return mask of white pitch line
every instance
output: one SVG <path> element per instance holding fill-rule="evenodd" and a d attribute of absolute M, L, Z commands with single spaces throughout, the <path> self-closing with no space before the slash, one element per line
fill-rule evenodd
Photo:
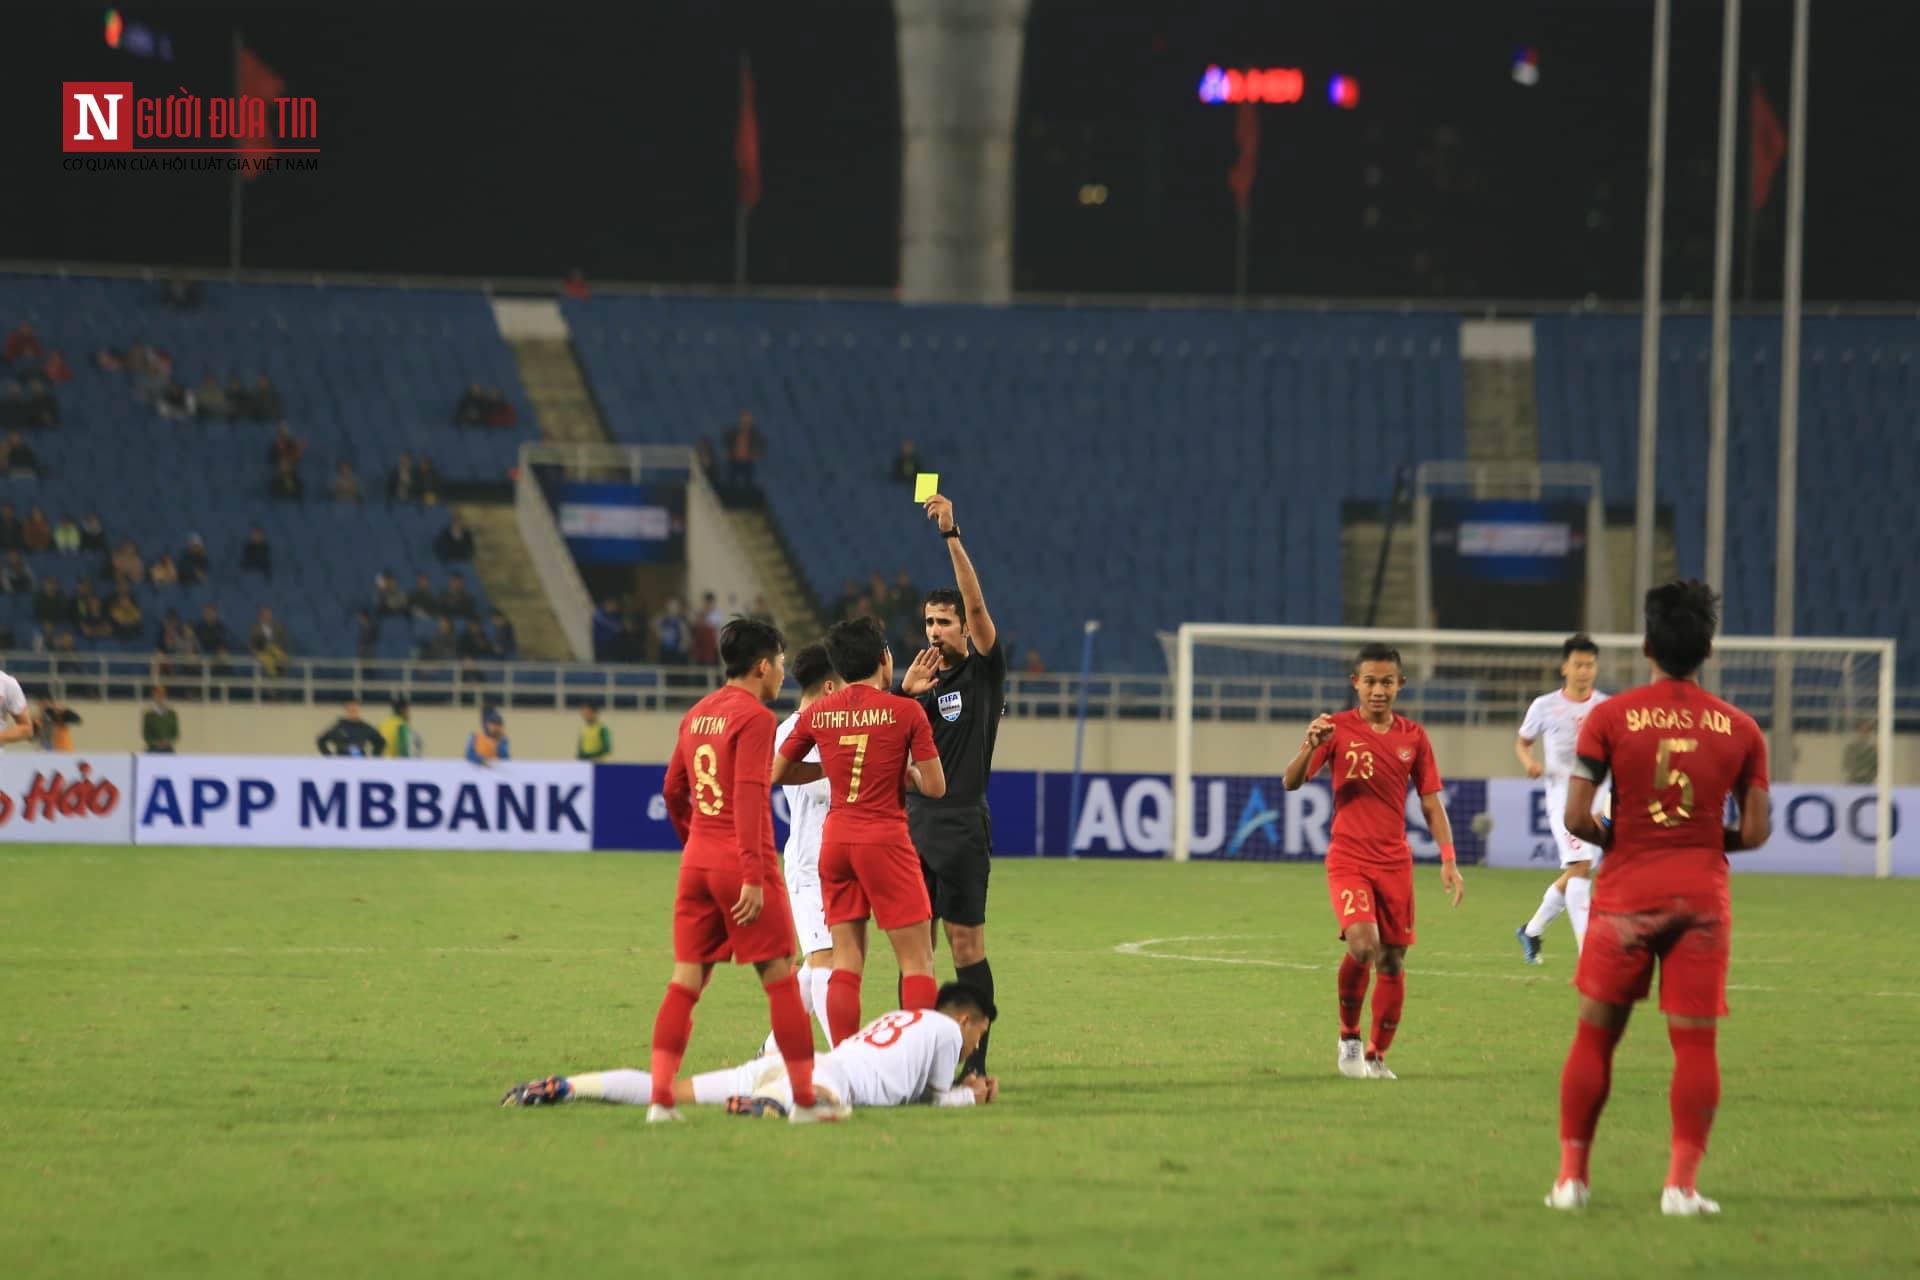
<path fill-rule="evenodd" d="M 1183 943 L 1257 940 L 1267 935 L 1183 935 L 1174 937 L 1154 938 L 1118 944 L 1112 949 L 1118 954 L 1153 959 L 1242 966 L 1265 967 L 1305 972 L 1328 971 L 1332 966 L 1263 958 L 1217 956 L 1169 953 L 1149 949 L 1159 946 Z M 1861 994 L 1877 998 L 1920 999 L 1920 991 L 1883 991 L 1859 993 L 1841 993 L 1812 988 L 1782 988 L 1759 985 L 1730 983 L 1726 989 L 1733 992 L 1822 995 Z M 1478 971 L 1451 971 L 1408 966 L 1411 975 L 1531 983 L 1536 983 L 1554 976 L 1546 973 L 1524 973 L 1501 974 Z"/>

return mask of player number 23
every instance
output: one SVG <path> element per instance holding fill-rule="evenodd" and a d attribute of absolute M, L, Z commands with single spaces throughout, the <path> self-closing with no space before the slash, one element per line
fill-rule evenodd
<path fill-rule="evenodd" d="M 889 1012 L 873 1022 L 859 1038 L 875 1048 L 886 1048 L 897 1042 L 903 1034 L 905 1029 L 917 1023 L 923 1016 L 923 1010 Z"/>
<path fill-rule="evenodd" d="M 1375 775 L 1373 752 L 1350 749 L 1345 754 L 1345 759 L 1348 765 L 1348 780 L 1357 778 L 1370 779 Z"/>
<path fill-rule="evenodd" d="M 860 790 L 864 759 L 867 750 L 870 734 L 844 735 L 839 740 L 840 746 L 850 746 L 854 748 L 854 760 L 845 802 L 851 804 L 855 802 Z"/>
<path fill-rule="evenodd" d="M 1655 795 L 1648 805 L 1651 818 L 1662 827 L 1678 826 L 1689 818 L 1695 799 L 1693 782 L 1689 775 L 1674 765 L 1673 757 L 1697 750 L 1699 740 L 1688 738 L 1663 738 L 1658 742 L 1653 781 Z M 1675 786 L 1681 788 L 1677 803 L 1670 811 L 1663 802 L 1662 793 Z"/>
<path fill-rule="evenodd" d="M 1350 916 L 1360 912 L 1370 912 L 1372 908 L 1367 889 L 1357 889 L 1347 888 L 1340 890 L 1343 916 Z"/>
<path fill-rule="evenodd" d="M 725 809 L 724 794 L 717 775 L 717 752 L 711 744 L 703 744 L 695 749 L 693 760 L 694 791 L 697 807 L 704 816 L 716 816 Z"/>

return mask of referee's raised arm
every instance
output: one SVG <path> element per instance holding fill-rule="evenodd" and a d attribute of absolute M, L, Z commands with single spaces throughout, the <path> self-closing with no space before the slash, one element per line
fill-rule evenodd
<path fill-rule="evenodd" d="M 997 631 L 987 608 L 975 569 L 961 541 L 961 531 L 955 521 L 952 501 L 937 492 L 926 501 L 925 508 L 928 518 L 936 522 L 948 548 L 965 611 L 965 621 L 975 650 L 982 654 L 990 653 L 997 646 Z"/>

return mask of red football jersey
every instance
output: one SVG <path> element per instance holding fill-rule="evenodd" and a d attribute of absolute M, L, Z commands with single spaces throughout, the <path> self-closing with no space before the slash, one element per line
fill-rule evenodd
<path fill-rule="evenodd" d="M 1396 714 L 1385 731 L 1376 731 L 1356 709 L 1350 709 L 1333 715 L 1334 734 L 1313 755 L 1307 776 L 1314 776 L 1331 761 L 1334 814 L 1327 858 L 1330 867 L 1344 861 L 1374 865 L 1403 866 L 1413 858 L 1406 836 L 1406 798 L 1410 784 L 1422 796 L 1440 792 L 1443 785 L 1427 733 L 1418 723 Z"/>
<path fill-rule="evenodd" d="M 1727 864 L 1722 837 L 1727 797 L 1750 784 L 1769 787 L 1766 742 L 1752 717 L 1687 680 L 1663 679 L 1610 698 L 1588 716 L 1576 746 L 1581 776 L 1590 776 L 1602 766 L 1613 775 L 1613 839 L 1596 872 L 1592 906 L 1599 911 L 1634 912 L 1668 908 L 1676 898 L 1700 900 L 1728 909 Z"/>
<path fill-rule="evenodd" d="M 824 841 L 843 843 L 881 843 L 910 842 L 904 808 L 907 763 L 938 759 L 929 720 L 918 701 L 864 684 L 854 684 L 811 705 L 800 717 L 779 750 L 789 761 L 800 762 L 815 745 L 831 789 L 831 801 L 823 832 Z"/>
<path fill-rule="evenodd" d="M 747 690 L 729 685 L 701 699 L 683 719 L 662 792 L 669 814 L 685 848 L 683 864 L 707 868 L 739 867 L 743 883 L 765 885 L 778 878 L 769 794 L 775 720 L 771 711 Z"/>

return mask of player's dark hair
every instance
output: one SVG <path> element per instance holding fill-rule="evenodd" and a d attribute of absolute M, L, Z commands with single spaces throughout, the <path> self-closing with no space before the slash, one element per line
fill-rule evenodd
<path fill-rule="evenodd" d="M 935 1011 L 946 1013 L 973 1013 L 982 1016 L 990 1023 L 997 1019 L 997 1011 L 994 1002 L 970 984 L 957 981 L 942 985 L 936 996 Z"/>
<path fill-rule="evenodd" d="M 1354 660 L 1352 671 L 1357 674 L 1361 665 L 1368 662 L 1391 662 L 1397 667 L 1403 668 L 1402 659 L 1397 648 L 1378 642 L 1370 642 L 1360 649 Z"/>
<path fill-rule="evenodd" d="M 848 682 L 859 682 L 870 678 L 879 671 L 888 649 L 886 637 L 878 619 L 869 616 L 846 619 L 829 629 L 823 641 L 826 652 L 834 670 Z"/>
<path fill-rule="evenodd" d="M 1590 653 L 1597 656 L 1599 652 L 1599 646 L 1588 634 L 1581 632 L 1568 637 L 1562 644 L 1563 661 L 1577 652 Z"/>
<path fill-rule="evenodd" d="M 922 608 L 937 605 L 951 607 L 963 625 L 966 621 L 966 611 L 963 597 L 956 588 L 935 588 L 928 592 Z"/>
<path fill-rule="evenodd" d="M 813 689 L 834 674 L 834 667 L 823 644 L 816 642 L 802 647 L 794 656 L 789 666 L 789 670 L 803 691 Z"/>
<path fill-rule="evenodd" d="M 1649 591 L 1645 598 L 1646 644 L 1648 653 L 1666 675 L 1681 679 L 1691 676 L 1708 657 L 1719 620 L 1719 596 L 1710 586 L 1697 580 L 1674 581 Z"/>
<path fill-rule="evenodd" d="M 723 627 L 719 639 L 719 650 L 726 678 L 732 679 L 747 675 L 762 659 L 771 659 L 784 652 L 785 642 L 782 633 L 769 622 L 736 616 Z"/>

